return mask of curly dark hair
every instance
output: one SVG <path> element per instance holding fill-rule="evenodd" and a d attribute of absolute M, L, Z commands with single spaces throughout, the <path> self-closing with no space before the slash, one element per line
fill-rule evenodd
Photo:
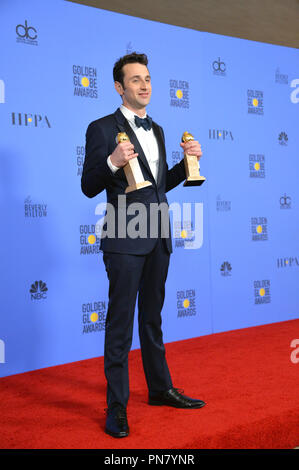
<path fill-rule="evenodd" d="M 123 87 L 124 85 L 123 80 L 124 76 L 123 69 L 124 65 L 128 64 L 129 63 L 139 63 L 146 66 L 148 65 L 148 59 L 146 55 L 147 54 L 139 54 L 135 52 L 134 52 L 121 57 L 115 64 L 113 70 L 113 77 L 114 81 L 120 82 Z"/>

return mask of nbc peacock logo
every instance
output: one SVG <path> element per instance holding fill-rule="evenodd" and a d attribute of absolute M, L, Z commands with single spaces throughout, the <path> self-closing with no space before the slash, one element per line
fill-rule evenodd
<path fill-rule="evenodd" d="M 29 291 L 31 295 L 31 300 L 33 301 L 38 300 L 36 301 L 42 300 L 47 298 L 47 293 L 48 289 L 46 284 L 44 281 L 40 280 L 39 281 L 35 281 L 35 282 L 31 284 L 31 287 Z"/>
<path fill-rule="evenodd" d="M 288 142 L 288 134 L 287 136 L 286 132 L 282 131 L 282 133 L 281 131 L 278 137 L 278 141 L 279 145 L 283 146 L 287 146 Z"/>
<path fill-rule="evenodd" d="M 226 261 L 222 263 L 220 270 L 221 275 L 225 277 L 227 276 L 231 276 L 232 267 L 230 263 L 227 261 Z"/>

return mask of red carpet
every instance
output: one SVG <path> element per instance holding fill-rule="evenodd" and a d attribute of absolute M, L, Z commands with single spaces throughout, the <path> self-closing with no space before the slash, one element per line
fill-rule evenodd
<path fill-rule="evenodd" d="M 92 359 L 8 377 L 0 379 L 0 448 L 5 449 L 126 449 L 188 449 L 201 448 L 212 449 L 293 448 L 299 445 L 299 363 L 295 364 L 290 361 L 292 339 L 299 338 L 299 320 L 285 322 L 228 332 L 167 344 L 167 357 L 175 386 L 184 388 L 185 394 L 206 400 L 207 406 L 198 410 L 181 410 L 163 407 L 152 407 L 147 404 L 147 391 L 142 369 L 140 351 L 130 352 L 130 372 L 131 394 L 128 409 L 128 417 L 131 433 L 129 437 L 122 439 L 114 439 L 103 432 L 105 421 L 105 381 L 103 373 L 103 358 Z"/>

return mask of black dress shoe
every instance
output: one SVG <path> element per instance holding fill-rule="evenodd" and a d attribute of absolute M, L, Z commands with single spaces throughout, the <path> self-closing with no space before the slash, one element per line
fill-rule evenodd
<path fill-rule="evenodd" d="M 162 406 L 164 405 L 179 408 L 191 409 L 200 408 L 207 404 L 203 401 L 198 399 L 193 399 L 183 395 L 175 388 L 168 390 L 168 391 L 153 395 L 149 395 L 149 405 Z"/>
<path fill-rule="evenodd" d="M 110 435 L 117 438 L 124 437 L 128 436 L 129 432 L 126 410 L 122 405 L 117 404 L 107 409 L 107 413 L 106 424 L 105 432 Z"/>

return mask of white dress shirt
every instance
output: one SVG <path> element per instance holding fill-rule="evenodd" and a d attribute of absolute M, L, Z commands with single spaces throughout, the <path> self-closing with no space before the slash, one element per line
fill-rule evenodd
<path fill-rule="evenodd" d="M 138 140 L 141 146 L 146 157 L 155 181 L 157 181 L 158 170 L 159 164 L 159 153 L 158 144 L 156 138 L 154 134 L 153 129 L 147 131 L 141 127 L 138 128 L 135 123 L 135 113 L 127 108 L 123 105 L 120 105 L 120 110 L 128 121 Z M 107 160 L 107 163 L 112 172 L 114 173 L 120 169 L 111 163 L 110 155 Z M 146 114 L 142 117 L 145 118 Z"/>

